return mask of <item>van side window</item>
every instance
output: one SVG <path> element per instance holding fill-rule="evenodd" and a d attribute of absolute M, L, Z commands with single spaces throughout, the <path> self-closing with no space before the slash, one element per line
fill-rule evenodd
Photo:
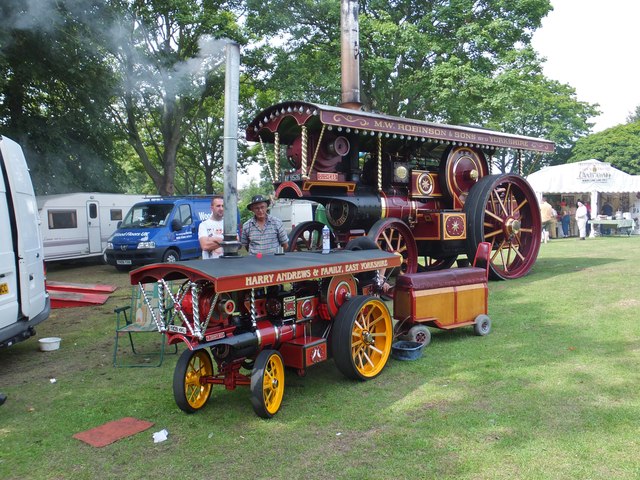
<path fill-rule="evenodd" d="M 186 205 L 180 205 L 179 210 L 179 217 L 181 221 L 183 226 L 189 225 L 193 223 L 190 206 L 185 204 Z"/>
<path fill-rule="evenodd" d="M 111 209 L 110 212 L 110 220 L 115 221 L 123 220 L 122 219 L 123 215 L 123 211 L 120 209 Z"/>
<path fill-rule="evenodd" d="M 49 229 L 60 229 L 77 228 L 77 215 L 76 210 L 48 210 L 48 223 Z"/>

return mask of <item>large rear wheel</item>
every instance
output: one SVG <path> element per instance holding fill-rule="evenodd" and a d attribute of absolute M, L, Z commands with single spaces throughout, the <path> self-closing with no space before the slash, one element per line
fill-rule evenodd
<path fill-rule="evenodd" d="M 417 270 L 417 246 L 412 233 L 406 223 L 399 219 L 394 218 L 380 219 L 372 226 L 367 235 L 371 239 L 376 242 L 381 250 L 402 255 L 402 265 L 392 272 L 386 272 L 386 276 L 389 277 L 401 273 L 415 273 Z"/>
<path fill-rule="evenodd" d="M 288 251 L 322 251 L 322 231 L 325 224 L 317 221 L 307 221 L 299 224 L 293 228 L 289 235 L 289 242 Z M 331 248 L 335 248 L 336 244 L 335 237 L 332 232 L 330 235 L 331 244 Z"/>
<path fill-rule="evenodd" d="M 393 338 L 393 327 L 390 314 L 384 302 L 375 297 L 363 296 L 355 296 L 342 306 L 335 320 L 331 338 L 333 356 L 337 367 L 346 377 L 359 380 L 369 380 L 380 374 L 387 362 L 390 354 Z"/>
<path fill-rule="evenodd" d="M 474 258 L 479 242 L 489 242 L 492 247 L 489 272 L 492 279 L 507 279 L 520 278 L 529 272 L 537 259 L 541 238 L 541 226 L 540 213 L 534 192 L 523 177 L 513 174 L 483 176 L 471 190 L 464 208 L 467 219 L 467 255 L 470 260 Z"/>
<path fill-rule="evenodd" d="M 426 255 L 422 258 L 424 259 L 423 264 L 418 263 L 417 268 L 418 271 L 429 271 L 442 270 L 450 268 L 456 261 L 458 255 L 449 256 L 441 258 L 436 258 Z"/>
<path fill-rule="evenodd" d="M 185 350 L 181 355 L 175 367 L 173 381 L 173 391 L 175 400 L 180 409 L 188 413 L 193 413 L 202 408 L 206 403 L 211 395 L 212 383 L 204 383 L 204 378 L 213 376 L 213 366 L 211 358 L 206 350 Z"/>

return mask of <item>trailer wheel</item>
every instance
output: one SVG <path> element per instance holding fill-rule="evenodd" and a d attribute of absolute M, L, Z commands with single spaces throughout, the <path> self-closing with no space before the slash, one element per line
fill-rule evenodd
<path fill-rule="evenodd" d="M 348 378 L 359 380 L 366 380 L 371 379 L 379 375 L 387 363 L 391 350 L 393 338 L 393 327 L 390 314 L 385 303 L 376 297 L 356 296 L 345 303 L 340 309 L 334 322 L 331 341 L 333 355 L 337 368 Z"/>
<path fill-rule="evenodd" d="M 393 218 L 379 219 L 370 229 L 367 236 L 378 244 L 379 248 L 384 251 L 401 254 L 403 259 L 402 263 L 398 271 L 385 272 L 387 277 L 395 276 L 400 273 L 415 273 L 417 270 L 417 245 L 412 233 L 406 223 L 399 219 Z"/>
<path fill-rule="evenodd" d="M 208 400 L 211 394 L 212 384 L 203 382 L 204 379 L 213 375 L 213 366 L 211 358 L 206 350 L 185 350 L 181 355 L 175 367 L 173 381 L 173 388 L 174 398 L 179 408 L 188 413 L 193 413 L 202 408 Z"/>
<path fill-rule="evenodd" d="M 275 350 L 264 350 L 257 356 L 251 376 L 251 400 L 255 413 L 262 418 L 272 418 L 278 411 L 282 403 L 285 385 L 285 371 L 283 359 L 280 353 Z"/>
<path fill-rule="evenodd" d="M 480 242 L 489 242 L 492 246 L 489 273 L 492 279 L 510 279 L 519 278 L 527 274 L 535 263 L 539 251 L 541 238 L 541 225 L 540 212 L 534 191 L 522 176 L 514 174 L 502 174 L 483 177 L 472 188 L 464 208 L 467 219 L 467 256 L 472 261 Z"/>
<path fill-rule="evenodd" d="M 297 251 L 322 251 L 322 231 L 325 224 L 317 221 L 307 221 L 299 224 L 293 228 L 289 235 L 289 240 L 288 251 L 292 252 Z M 331 248 L 335 248 L 336 244 L 335 236 L 332 231 L 330 234 L 330 242 Z"/>
<path fill-rule="evenodd" d="M 476 317 L 474 325 L 474 333 L 479 336 L 486 336 L 490 332 L 491 328 L 491 321 L 490 317 L 484 314 L 481 314 Z"/>
<path fill-rule="evenodd" d="M 169 249 L 164 253 L 163 258 L 163 263 L 174 263 L 180 260 L 179 255 L 176 250 L 172 249 Z"/>
<path fill-rule="evenodd" d="M 426 346 L 430 343 L 431 339 L 431 334 L 429 329 L 424 325 L 415 325 L 409 329 L 406 335 L 403 336 L 403 339 L 407 341 L 420 343 L 424 346 Z"/>

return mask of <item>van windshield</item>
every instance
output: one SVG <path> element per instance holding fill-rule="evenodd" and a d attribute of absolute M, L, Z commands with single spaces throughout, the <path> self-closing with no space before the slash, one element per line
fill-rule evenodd
<path fill-rule="evenodd" d="M 167 224 L 170 214 L 173 208 L 173 204 L 142 204 L 140 205 L 134 205 L 129 211 L 122 222 L 119 228 L 147 228 L 160 227 Z"/>

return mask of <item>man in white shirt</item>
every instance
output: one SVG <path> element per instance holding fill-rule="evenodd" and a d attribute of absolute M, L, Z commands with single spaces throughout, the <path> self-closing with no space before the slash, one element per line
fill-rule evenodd
<path fill-rule="evenodd" d="M 211 214 L 210 218 L 200 223 L 198 231 L 199 242 L 202 249 L 202 258 L 205 259 L 217 258 L 221 256 L 223 252 L 221 244 L 224 238 L 224 228 L 223 224 L 224 208 L 224 201 L 222 196 L 216 194 L 211 201 Z"/>

